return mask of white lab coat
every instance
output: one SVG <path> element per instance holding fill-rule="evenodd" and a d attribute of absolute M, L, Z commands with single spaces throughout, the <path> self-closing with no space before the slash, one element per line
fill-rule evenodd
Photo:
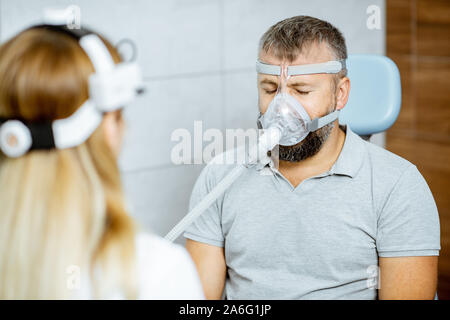
<path fill-rule="evenodd" d="M 146 233 L 141 233 L 136 236 L 136 252 L 138 276 L 138 299 L 185 300 L 195 300 L 204 299 L 204 295 L 200 281 L 195 266 L 186 249 L 179 245 L 170 242 L 158 236 Z M 81 269 L 81 283 L 79 287 L 72 290 L 74 299 L 92 299 L 92 294 L 89 273 L 86 267 L 86 270 Z M 123 299 L 124 297 L 122 293 L 118 291 L 113 293 L 105 299 Z"/>

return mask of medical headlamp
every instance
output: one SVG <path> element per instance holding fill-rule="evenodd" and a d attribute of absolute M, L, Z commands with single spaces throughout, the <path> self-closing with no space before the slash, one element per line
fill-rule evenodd
<path fill-rule="evenodd" d="M 115 64 L 113 58 L 101 38 L 95 33 L 85 28 L 75 29 L 70 29 L 64 24 L 43 24 L 31 27 L 30 29 L 44 29 L 64 33 L 76 39 L 93 64 L 95 71 L 89 78 L 89 98 L 69 117 L 48 122 L 34 123 L 19 119 L 0 119 L 0 150 L 9 157 L 20 157 L 30 150 L 43 149 L 62 149 L 74 147 L 85 142 L 100 124 L 104 113 L 114 111 L 133 101 L 135 97 L 144 91 L 142 77 L 138 65 L 134 61 Z M 49 21 L 58 23 L 58 19 L 47 19 Z"/>

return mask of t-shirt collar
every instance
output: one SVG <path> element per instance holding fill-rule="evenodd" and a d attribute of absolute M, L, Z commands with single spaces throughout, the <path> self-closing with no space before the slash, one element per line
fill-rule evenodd
<path fill-rule="evenodd" d="M 337 174 L 346 175 L 354 178 L 358 172 L 361 167 L 365 153 L 364 142 L 362 138 L 352 131 L 348 125 L 343 126 L 343 128 L 346 133 L 344 144 L 338 158 L 330 170 L 330 174 Z"/>

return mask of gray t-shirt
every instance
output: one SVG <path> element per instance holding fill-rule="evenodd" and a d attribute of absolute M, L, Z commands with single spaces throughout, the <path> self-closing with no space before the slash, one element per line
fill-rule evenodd
<path fill-rule="evenodd" d="M 273 174 L 261 174 L 261 169 L 249 169 L 206 211 L 184 232 L 186 238 L 224 248 L 227 267 L 227 276 L 225 290 L 227 299 L 377 299 L 377 292 L 375 288 L 378 257 L 425 256 L 439 255 L 440 245 L 440 229 L 438 212 L 431 192 L 425 180 L 415 166 L 406 160 L 384 149 L 363 140 L 346 126 L 346 136 L 343 148 L 336 162 L 329 171 L 305 180 L 295 188 L 274 168 L 264 167 Z M 208 164 L 199 176 L 192 193 L 190 207 L 195 206 L 235 165 Z"/>

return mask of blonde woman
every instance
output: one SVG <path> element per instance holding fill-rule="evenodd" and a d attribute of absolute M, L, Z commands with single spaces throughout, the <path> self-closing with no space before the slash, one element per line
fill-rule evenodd
<path fill-rule="evenodd" d="M 45 148 L 32 148 L 21 156 L 10 157 L 0 152 L 0 299 L 134 298 L 145 299 L 203 299 L 203 293 L 194 264 L 185 250 L 154 235 L 139 233 L 125 208 L 117 160 L 124 128 L 121 110 L 104 113 L 99 125 L 83 143 L 69 148 L 52 148 L 44 141 Z M 71 117 L 89 98 L 89 77 L 95 72 L 93 63 L 77 39 L 63 28 L 46 28 L 41 26 L 27 29 L 0 46 L 0 124 L 16 119 L 30 127 Z M 120 62 L 120 55 L 109 42 L 97 35 L 106 47 L 115 64 Z M 13 135 L 8 141 L 13 146 L 16 142 Z M 38 141 L 42 135 L 35 134 L 31 137 Z"/>

